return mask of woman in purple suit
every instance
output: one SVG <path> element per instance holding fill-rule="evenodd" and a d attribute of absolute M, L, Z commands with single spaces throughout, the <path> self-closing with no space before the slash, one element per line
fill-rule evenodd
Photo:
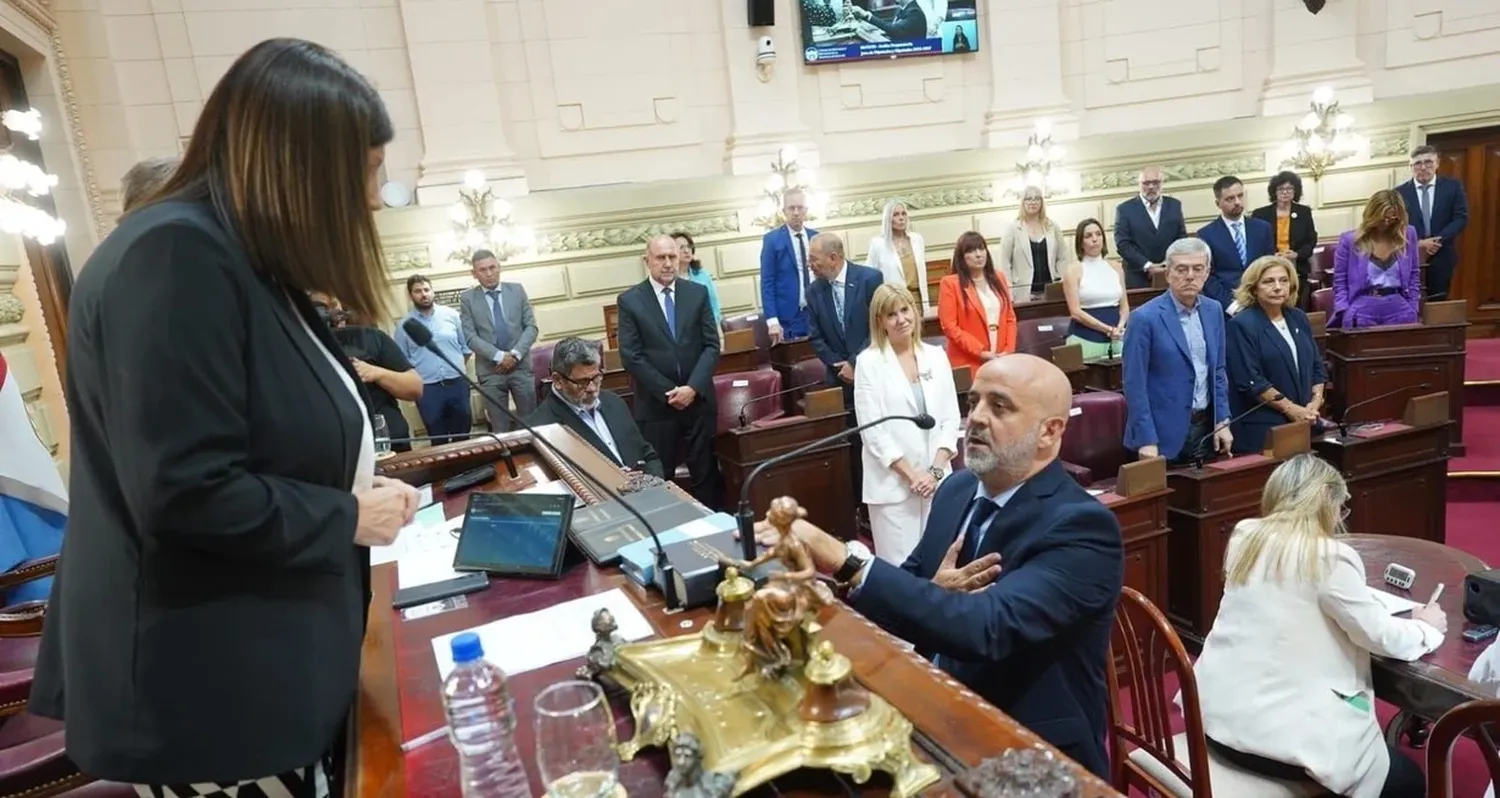
<path fill-rule="evenodd" d="M 1421 293 L 1421 280 L 1416 231 L 1408 222 L 1408 214 L 1401 196 L 1394 190 L 1382 190 L 1374 193 L 1367 202 L 1359 228 L 1342 234 L 1335 250 L 1333 283 L 1334 309 L 1330 326 L 1343 329 L 1417 323 Z"/>

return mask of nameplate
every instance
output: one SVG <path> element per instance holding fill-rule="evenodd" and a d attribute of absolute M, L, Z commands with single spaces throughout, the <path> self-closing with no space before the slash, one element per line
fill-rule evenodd
<path fill-rule="evenodd" d="M 732 381 L 732 387 L 738 388 L 743 387 L 747 387 L 750 385 L 750 381 L 746 379 L 737 379 Z"/>
<path fill-rule="evenodd" d="M 1422 323 L 1430 325 L 1455 324 L 1467 323 L 1467 302 L 1462 300 L 1453 300 L 1451 301 L 1431 301 L 1423 303 L 1422 312 Z"/>
<path fill-rule="evenodd" d="M 820 418 L 844 412 L 843 393 L 841 388 L 826 388 L 820 390 L 808 392 L 804 397 L 804 415 L 809 418 Z"/>
<path fill-rule="evenodd" d="M 1449 393 L 1442 391 L 1411 398 L 1407 402 L 1403 416 L 1404 424 L 1414 427 L 1429 426 L 1450 421 Z"/>
<path fill-rule="evenodd" d="M 1116 481 L 1115 492 L 1123 497 L 1130 497 L 1166 488 L 1166 459 L 1158 456 L 1122 465 L 1119 470 Z"/>
<path fill-rule="evenodd" d="M 1082 415 L 1083 411 L 1083 408 L 1075 406 L 1070 408 L 1069 413 L 1069 417 L 1076 417 Z"/>
<path fill-rule="evenodd" d="M 754 329 L 740 329 L 723 332 L 722 352 L 727 354 L 747 351 L 755 349 Z"/>
<path fill-rule="evenodd" d="M 1051 359 L 1054 365 L 1064 372 L 1074 372 L 1084 369 L 1082 347 L 1078 344 L 1069 344 L 1051 348 Z"/>
<path fill-rule="evenodd" d="M 1055 329 L 1053 325 L 1039 325 L 1036 329 L 1040 332 L 1051 332 Z"/>
<path fill-rule="evenodd" d="M 1274 459 L 1283 460 L 1311 450 L 1311 424 L 1307 422 L 1293 422 L 1273 427 L 1268 436 L 1265 454 Z"/>
<path fill-rule="evenodd" d="M 1248 454 L 1206 464 L 1205 467 L 1221 471 L 1233 471 L 1268 462 L 1269 458 L 1260 454 Z"/>

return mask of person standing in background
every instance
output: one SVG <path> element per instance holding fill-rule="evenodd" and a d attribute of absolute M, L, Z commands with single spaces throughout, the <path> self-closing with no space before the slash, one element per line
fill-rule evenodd
<path fill-rule="evenodd" d="M 806 193 L 798 188 L 785 192 L 782 210 L 786 223 L 764 235 L 760 255 L 760 272 L 762 307 L 772 345 L 784 339 L 799 339 L 808 336 L 806 293 L 813 276 L 807 264 L 808 245 L 817 232 L 804 226 L 807 210 Z"/>
<path fill-rule="evenodd" d="M 701 285 L 707 290 L 711 311 L 716 325 L 722 325 L 722 310 L 712 275 L 696 257 L 696 248 L 694 239 L 687 232 L 676 232 L 671 235 L 679 249 L 679 268 L 683 269 L 681 276 Z"/>
<path fill-rule="evenodd" d="M 494 402 L 505 402 L 508 395 L 518 417 L 525 418 L 536 407 L 536 388 L 529 353 L 538 336 L 533 310 L 524 288 L 519 283 L 501 283 L 499 261 L 490 250 L 479 249 L 471 257 L 473 274 L 478 283 L 460 296 L 460 313 L 465 340 L 470 350 L 480 356 L 476 368 L 478 381 L 492 395 L 484 397 L 491 430 L 498 433 L 511 430 L 511 421 Z"/>
<path fill-rule="evenodd" d="M 924 314 L 932 305 L 928 297 L 927 270 L 925 255 L 925 242 L 921 234 L 911 230 L 908 207 L 901 199 L 889 200 L 884 206 L 881 233 L 871 238 L 868 247 L 867 265 L 880 271 L 886 282 L 904 287 L 915 297 L 920 297 L 919 313 Z"/>
<path fill-rule="evenodd" d="M 1212 191 L 1221 215 L 1198 230 L 1195 235 L 1207 244 L 1211 252 L 1211 270 L 1202 290 L 1203 295 L 1215 300 L 1226 312 L 1232 314 L 1238 309 L 1233 303 L 1233 296 L 1245 268 L 1255 260 L 1275 252 L 1275 237 L 1272 225 L 1262 220 L 1245 216 L 1245 190 L 1241 180 L 1234 176 L 1223 176 L 1214 183 Z"/>
<path fill-rule="evenodd" d="M 123 177 L 121 187 L 122 213 L 128 213 L 144 199 L 154 193 L 170 177 L 181 161 L 177 156 L 161 156 L 142 160 L 129 169 Z"/>
<path fill-rule="evenodd" d="M 1358 228 L 1342 234 L 1335 248 L 1333 279 L 1334 310 L 1327 326 L 1340 329 L 1417 323 L 1421 299 L 1418 231 L 1409 223 L 1407 207 L 1396 190 L 1376 191 L 1367 202 Z"/>
<path fill-rule="evenodd" d="M 349 324 L 350 317 L 337 299 L 321 291 L 311 291 L 308 296 L 318 314 L 330 328 L 368 393 L 368 404 L 371 412 L 385 421 L 387 438 L 405 438 L 410 436 L 409 426 L 400 410 L 398 400 L 418 401 L 424 389 L 420 377 L 392 338 L 382 330 L 372 326 Z M 411 447 L 409 442 L 392 443 L 393 451 L 409 451 Z"/>
<path fill-rule="evenodd" d="M 873 268 L 849 262 L 846 257 L 842 240 L 837 235 L 824 233 L 814 238 L 809 255 L 811 266 L 817 279 L 809 289 L 810 343 L 827 370 L 827 381 L 843 389 L 846 409 L 853 408 L 853 387 L 855 380 L 855 359 L 870 343 L 869 309 L 876 289 L 885 282 L 881 274 Z"/>
<path fill-rule="evenodd" d="M 434 445 L 468 437 L 472 427 L 472 417 L 469 386 L 461 374 L 424 347 L 418 346 L 407 336 L 402 326 L 406 319 L 416 319 L 432 332 L 432 342 L 452 361 L 466 364 L 472 353 L 466 341 L 459 312 L 436 302 L 431 281 L 419 273 L 408 278 L 406 286 L 413 308 L 396 327 L 394 338 L 402 353 L 416 370 L 423 384 L 420 398 L 416 401 L 418 412 Z"/>
<path fill-rule="evenodd" d="M 1123 268 L 1105 260 L 1104 255 L 1108 254 L 1102 225 L 1095 219 L 1085 219 L 1076 227 L 1074 245 L 1078 261 L 1067 264 L 1063 276 L 1064 295 L 1071 319 L 1067 343 L 1080 345 L 1085 361 L 1114 357 L 1120 352 L 1130 311 Z"/>
<path fill-rule="evenodd" d="M 1428 265 L 1426 296 L 1434 300 L 1447 300 L 1457 264 L 1456 238 L 1468 224 L 1468 207 L 1465 189 L 1461 181 L 1436 175 L 1439 154 L 1431 145 L 1420 145 L 1412 151 L 1411 160 L 1412 179 L 1403 183 L 1396 189 L 1406 204 L 1408 215 L 1419 237 L 1418 250 Z"/>
<path fill-rule="evenodd" d="M 1231 415 L 1247 414 L 1232 426 L 1236 453 L 1261 453 L 1271 429 L 1286 423 L 1307 422 L 1316 434 L 1327 378 L 1326 370 L 1306 313 L 1296 307 L 1298 280 L 1291 262 L 1280 256 L 1265 256 L 1252 263 L 1243 276 L 1235 298 L 1242 310 L 1229 321 L 1226 345 Z M 1252 411 L 1261 401 L 1269 404 Z"/>
<path fill-rule="evenodd" d="M 1003 273 L 996 269 L 983 235 L 969 230 L 959 237 L 952 257 L 950 274 L 943 277 L 939 286 L 938 317 L 947 344 L 944 350 L 953 367 L 969 367 L 972 376 L 982 363 L 1014 350 L 1018 328 L 1010 287 Z"/>
<path fill-rule="evenodd" d="M 1300 177 L 1293 171 L 1282 171 L 1270 179 L 1267 190 L 1271 203 L 1254 210 L 1251 216 L 1273 226 L 1276 254 L 1294 263 L 1298 282 L 1302 289 L 1300 297 L 1303 306 L 1307 305 L 1309 294 L 1311 258 L 1318 241 L 1318 236 L 1311 209 L 1301 203 L 1303 187 Z"/>
<path fill-rule="evenodd" d="M 1047 215 L 1041 188 L 1029 186 L 1024 190 L 1018 217 L 1004 232 L 999 248 L 999 268 L 1009 281 L 1014 301 L 1019 303 L 1043 298 L 1047 284 L 1061 278 L 1061 265 L 1067 262 L 1059 228 Z"/>
<path fill-rule="evenodd" d="M 1122 259 L 1128 289 L 1151 287 L 1154 275 L 1165 272 L 1165 252 L 1172 243 L 1188 236 L 1180 200 L 1163 194 L 1164 177 L 1161 167 L 1151 166 L 1142 170 L 1138 178 L 1140 196 L 1125 201 L 1117 205 L 1114 222 L 1115 249 Z"/>

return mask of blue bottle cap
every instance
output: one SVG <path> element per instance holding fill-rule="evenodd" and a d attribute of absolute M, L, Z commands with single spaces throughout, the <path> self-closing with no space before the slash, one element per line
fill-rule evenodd
<path fill-rule="evenodd" d="M 450 641 L 452 657 L 455 664 L 462 664 L 482 659 L 484 655 L 483 647 L 479 636 L 471 631 L 455 635 Z"/>

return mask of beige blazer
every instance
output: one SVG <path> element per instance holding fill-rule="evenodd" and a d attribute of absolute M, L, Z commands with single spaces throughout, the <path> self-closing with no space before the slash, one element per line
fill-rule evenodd
<path fill-rule="evenodd" d="M 909 484 L 890 467 L 903 458 L 918 470 L 931 467 L 939 448 L 956 453 L 960 434 L 960 416 L 951 366 L 942 347 L 921 343 L 917 351 L 919 382 L 928 413 L 937 422 L 933 429 L 924 431 L 911 422 L 893 421 L 862 432 L 863 500 L 869 504 L 891 504 L 903 501 L 911 496 Z M 918 415 L 919 409 L 911 387 L 896 355 L 888 348 L 868 347 L 857 356 L 855 365 L 854 404 L 857 423 L 862 425 L 888 415 Z"/>
<path fill-rule="evenodd" d="M 880 270 L 886 282 L 905 288 L 906 284 L 904 272 L 900 259 L 893 246 L 881 235 L 876 235 L 869 241 L 867 260 L 867 265 Z M 928 295 L 927 272 L 924 240 L 920 233 L 909 231 L 908 235 L 913 251 L 913 256 L 918 271 L 921 311 L 933 307 Z"/>
<path fill-rule="evenodd" d="M 996 267 L 1006 275 L 1010 282 L 1014 302 L 1029 302 L 1035 266 L 1028 233 L 1023 222 L 1017 218 L 1006 228 L 996 255 L 998 259 Z M 1061 232 L 1057 225 L 1049 219 L 1046 234 L 1049 273 L 1053 282 L 1061 279 L 1060 263 L 1065 264 L 1070 259 L 1069 254 L 1064 248 Z"/>

